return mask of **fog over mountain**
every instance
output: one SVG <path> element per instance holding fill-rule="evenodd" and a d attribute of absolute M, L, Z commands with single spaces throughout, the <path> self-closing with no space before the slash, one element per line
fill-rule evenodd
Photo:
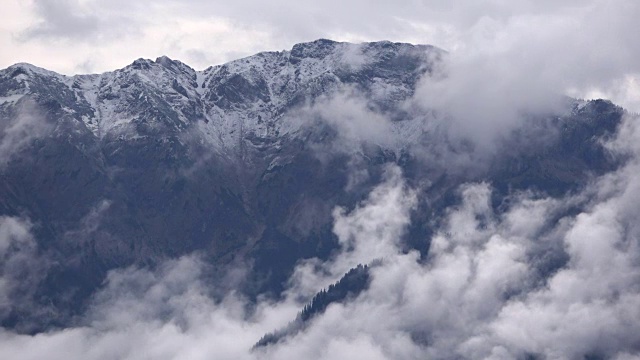
<path fill-rule="evenodd" d="M 574 99 L 564 91 L 584 75 L 529 58 L 515 60 L 512 50 L 500 56 L 385 41 L 358 44 L 320 39 L 278 52 L 264 52 L 198 71 L 170 57 L 139 59 L 121 69 L 101 74 L 66 76 L 21 62 L 0 72 L 0 350 L 12 359 L 205 359 L 425 359 L 640 359 L 640 248 L 637 215 L 640 211 L 640 132 L 637 115 L 606 100 Z M 32 29 L 28 36 L 51 35 L 51 22 Z"/>

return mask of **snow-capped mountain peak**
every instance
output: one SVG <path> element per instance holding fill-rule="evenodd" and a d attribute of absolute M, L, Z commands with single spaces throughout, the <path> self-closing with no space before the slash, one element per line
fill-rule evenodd
<path fill-rule="evenodd" d="M 398 101 L 405 99 L 413 93 L 415 83 L 428 67 L 428 53 L 441 51 L 433 47 L 387 42 L 357 44 L 341 43 L 323 39 L 308 43 L 297 44 L 289 51 L 265 52 L 198 71 L 179 61 L 161 55 L 155 61 L 140 58 L 124 68 L 97 75 L 64 76 L 27 64 L 17 64 L 0 72 L 4 85 L 0 90 L 0 99 L 12 100 L 19 91 L 17 84 L 29 84 L 37 78 L 46 79 L 44 87 L 23 85 L 24 93 L 37 98 L 51 97 L 53 93 L 74 95 L 53 96 L 62 107 L 71 109 L 76 119 L 82 122 L 96 137 L 115 136 L 144 137 L 150 132 L 180 132 L 196 126 L 213 144 L 228 146 L 239 143 L 238 134 L 253 134 L 260 137 L 287 134 L 296 126 L 280 119 L 285 112 L 308 101 L 348 86 L 356 87 L 381 102 Z"/>

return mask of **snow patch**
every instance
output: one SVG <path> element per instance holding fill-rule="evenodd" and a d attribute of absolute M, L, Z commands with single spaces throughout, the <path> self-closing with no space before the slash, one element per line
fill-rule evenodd
<path fill-rule="evenodd" d="M 16 95 L 11 95 L 3 97 L 0 97 L 0 104 L 5 105 L 5 104 L 10 105 L 17 103 L 21 98 L 25 96 L 25 94 L 14 94 Z"/>

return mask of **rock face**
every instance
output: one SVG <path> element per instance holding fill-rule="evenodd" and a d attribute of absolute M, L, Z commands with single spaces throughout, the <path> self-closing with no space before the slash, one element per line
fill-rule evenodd
<path fill-rule="evenodd" d="M 249 295 L 280 293 L 297 260 L 312 257 L 327 258 L 338 245 L 332 230 L 332 211 L 336 205 L 351 208 L 378 182 L 387 162 L 400 164 L 410 184 L 416 185 L 424 195 L 414 214 L 415 221 L 404 238 L 406 244 L 427 253 L 430 230 L 445 205 L 456 203 L 456 187 L 464 181 L 489 181 L 496 187 L 496 208 L 513 189 L 530 189 L 560 195 L 584 185 L 592 176 L 614 169 L 620 161 L 609 157 L 599 140 L 616 132 L 623 110 L 603 100 L 584 102 L 567 100 L 563 112 L 540 117 L 547 140 L 506 155 L 495 155 L 488 167 L 472 171 L 455 171 L 420 154 L 452 146 L 441 139 L 428 111 L 410 106 L 420 79 L 429 75 L 446 53 L 434 47 L 384 42 L 353 44 L 322 40 L 295 45 L 290 51 L 266 52 L 200 71 L 163 56 L 154 61 L 141 59 L 122 69 L 98 75 L 64 76 L 23 63 L 0 71 L 0 216 L 28 218 L 46 274 L 32 287 L 29 301 L 18 301 L 25 292 L 12 294 L 16 304 L 3 314 L 2 324 L 29 332 L 68 321 L 103 280 L 107 270 L 134 264 L 152 266 L 161 259 L 200 251 L 216 266 L 242 262 L 251 269 L 243 286 Z M 530 135 L 526 126 L 499 146 L 520 143 Z M 46 315 L 34 313 L 33 308 L 51 309 Z M 474 151 L 463 146 L 454 152 Z"/>

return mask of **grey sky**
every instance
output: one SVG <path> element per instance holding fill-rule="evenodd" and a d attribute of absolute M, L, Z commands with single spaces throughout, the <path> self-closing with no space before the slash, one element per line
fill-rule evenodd
<path fill-rule="evenodd" d="M 267 2 L 248 0 L 233 1 L 175 0 L 142 1 L 134 2 L 118 0 L 101 1 L 91 0 L 38 0 L 26 1 L 8 0 L 2 16 L 5 24 L 1 34 L 6 45 L 11 45 L 11 54 L 3 54 L 1 61 L 7 66 L 21 58 L 58 71 L 73 72 L 78 64 L 93 58 L 96 71 L 108 70 L 121 65 L 115 58 L 122 55 L 126 62 L 151 52 L 155 56 L 162 53 L 191 62 L 199 62 L 191 53 L 202 53 L 204 62 L 193 65 L 202 67 L 261 50 L 277 50 L 290 47 L 297 42 L 314 40 L 321 37 L 343 40 L 359 41 L 383 39 L 432 44 L 453 50 L 466 42 L 465 37 L 490 34 L 481 25 L 491 21 L 496 23 L 495 34 L 511 21 L 532 16 L 554 17 L 567 15 L 591 5 L 574 6 L 585 2 L 567 0 L 558 2 L 512 1 L 471 1 L 452 7 L 449 2 L 440 0 L 422 1 L 412 0 L 377 2 L 357 0 L 346 2 L 332 0 L 321 2 L 279 0 Z M 64 49 L 69 53 L 66 57 L 67 63 L 58 65 L 46 56 L 47 52 L 57 52 Z M 103 60 L 95 54 L 107 50 L 120 50 Z M 28 53 L 27 49 L 36 49 L 40 55 Z"/>
<path fill-rule="evenodd" d="M 505 1 L 487 0 L 454 2 L 439 0 L 366 1 L 362 0 L 345 1 L 329 0 L 323 2 L 278 0 L 268 2 L 251 0 L 226 1 L 184 0 L 133 1 L 115 0 L 6 0 L 0 15 L 0 68 L 23 61 L 66 74 L 109 71 L 127 65 L 138 57 L 153 58 L 163 54 L 183 61 L 198 69 L 262 51 L 289 49 L 294 43 L 324 38 L 354 42 L 380 40 L 432 44 L 484 65 L 495 65 L 496 77 L 507 71 L 506 81 L 512 81 L 522 75 L 539 76 L 540 81 L 561 87 L 561 92 L 580 97 L 608 97 L 634 110 L 640 109 L 638 102 L 640 43 L 634 39 L 639 30 L 640 3 L 633 0 L 542 1 L 522 0 Z"/>
<path fill-rule="evenodd" d="M 428 263 L 419 262 L 417 252 L 404 253 L 395 241 L 406 228 L 417 195 L 406 185 L 399 169 L 390 167 L 384 181 L 354 210 L 334 209 L 334 231 L 345 248 L 328 262 L 301 262 L 291 280 L 289 292 L 282 302 L 258 302 L 255 314 L 245 314 L 245 300 L 232 292 L 221 302 L 212 301 L 201 278 L 202 262 L 195 256 L 169 261 L 154 272 L 132 268 L 112 271 L 78 327 L 31 336 L 0 330 L 0 347 L 16 359 L 51 358 L 91 359 L 114 358 L 268 359 L 337 358 L 403 359 L 447 357 L 509 359 L 542 353 L 546 358 L 569 359 L 591 354 L 620 359 L 637 359 L 640 346 L 638 341 L 640 310 L 640 267 L 637 216 L 640 211 L 640 135 L 637 119 L 627 117 L 618 138 L 611 142 L 610 148 L 633 156 L 627 165 L 591 183 L 585 191 L 560 199 L 540 198 L 527 193 L 514 195 L 509 212 L 495 215 L 490 207 L 491 185 L 484 183 L 466 184 L 459 189 L 464 204 L 448 210 L 444 223 L 434 231 Z M 6 0 L 0 18 L 0 68 L 22 60 L 62 73 L 99 72 L 124 66 L 139 57 L 154 58 L 162 53 L 199 68 L 260 51 L 290 48 L 294 43 L 323 37 L 347 41 L 388 40 L 432 44 L 451 51 L 445 78 L 423 79 L 415 98 L 418 105 L 446 110 L 455 120 L 456 131 L 475 135 L 481 144 L 511 125 L 516 111 L 550 106 L 550 95 L 605 96 L 634 110 L 640 109 L 637 77 L 640 72 L 640 42 L 635 38 L 639 32 L 640 4 L 637 0 L 535 1 L 459 1 L 454 8 L 449 1 L 288 1 L 190 1 Z M 296 295 L 307 295 L 332 282 L 350 266 L 382 256 L 386 259 L 373 270 L 371 287 L 347 304 L 335 304 L 292 340 L 259 353 L 249 349 L 264 334 L 286 325 L 301 307 Z M 22 238 L 32 239 L 27 219 L 4 218 L 0 220 L 0 251 Z M 537 260 L 553 251 L 563 251 L 570 261 L 540 284 Z M 332 101 L 349 118 L 358 119 L 362 111 L 358 100 Z M 583 212 L 547 224 L 574 203 L 585 204 Z M 32 123 L 8 129 L 19 135 Z M 5 135 L 12 150 L 18 143 Z M 13 283 L 0 277 L 0 286 Z M 432 335 L 421 343 L 419 334 Z"/>
<path fill-rule="evenodd" d="M 199 69 L 260 51 L 289 49 L 294 43 L 324 38 L 347 41 L 386 40 L 432 44 L 466 57 L 475 56 L 500 66 L 490 71 L 510 71 L 509 76 L 516 79 L 524 71 L 534 72 L 542 81 L 567 77 L 556 84 L 574 96 L 589 97 L 604 96 L 637 110 L 639 64 L 635 59 L 640 58 L 640 43 L 634 38 L 640 28 L 636 20 L 640 14 L 640 2 L 629 0 L 496 1 L 492 0 L 452 2 L 439 0 L 366 1 L 362 0 L 345 1 L 329 0 L 321 2 L 280 0 L 267 2 L 251 0 L 226 1 L 182 0 L 133 1 L 61 0 L 6 0 L 0 15 L 0 68 L 22 61 L 67 74 L 106 71 L 121 67 L 140 57 L 154 58 L 162 54 L 181 60 Z"/>

